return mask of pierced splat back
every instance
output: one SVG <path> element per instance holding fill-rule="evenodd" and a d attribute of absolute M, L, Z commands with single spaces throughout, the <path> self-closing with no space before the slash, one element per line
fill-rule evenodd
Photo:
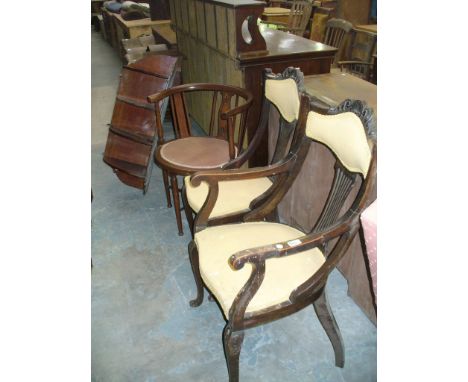
<path fill-rule="evenodd" d="M 327 199 L 323 209 L 311 232 L 317 232 L 325 230 L 334 224 L 337 220 L 345 202 L 351 191 L 359 174 L 366 179 L 372 155 L 372 148 L 376 140 L 376 126 L 373 111 L 361 101 L 346 100 L 336 107 L 328 110 L 327 115 L 322 115 L 313 111 L 309 112 L 306 131 L 307 136 L 327 146 L 332 152 L 336 158 L 334 179 Z"/>

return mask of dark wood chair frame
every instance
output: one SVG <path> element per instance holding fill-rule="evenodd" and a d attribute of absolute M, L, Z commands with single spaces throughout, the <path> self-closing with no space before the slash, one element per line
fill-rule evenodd
<path fill-rule="evenodd" d="M 238 87 L 228 85 L 201 83 L 193 83 L 176 86 L 158 93 L 148 96 L 148 102 L 158 104 L 169 98 L 175 135 L 175 139 L 184 138 L 192 136 L 191 123 L 186 100 L 186 94 L 196 92 L 212 92 L 212 109 L 208 135 L 217 137 L 229 141 L 229 156 L 231 160 L 241 155 L 246 134 L 246 123 L 248 111 L 253 101 L 252 95 L 248 90 Z M 168 208 L 172 207 L 171 200 L 171 190 L 173 199 L 179 235 L 183 235 L 181 212 L 180 193 L 182 189 L 178 187 L 177 175 L 185 176 L 195 173 L 198 169 L 170 163 L 161 157 L 161 147 L 172 140 L 167 141 L 164 136 L 163 121 L 159 108 L 155 107 L 156 121 L 156 128 L 158 139 L 158 147 L 154 155 L 156 164 L 162 169 L 163 178 Z M 189 226 L 193 225 L 193 222 L 189 221 Z M 241 98 L 244 102 L 240 105 Z M 230 103 L 234 101 L 234 107 Z"/>
<path fill-rule="evenodd" d="M 373 111 L 362 101 L 346 100 L 335 108 L 331 108 L 325 113 L 330 115 L 346 112 L 353 112 L 360 118 L 364 126 L 368 139 L 373 142 L 372 156 L 367 176 L 361 184 L 358 192 L 350 208 L 339 216 L 352 188 L 360 174 L 350 172 L 337 160 L 335 166 L 335 175 L 328 198 L 320 215 L 311 232 L 299 238 L 299 243 L 292 246 L 287 241 L 241 251 L 232 255 L 229 259 L 229 264 L 234 271 L 241 269 L 247 262 L 253 266 L 250 277 L 233 302 L 229 312 L 228 320 L 223 332 L 223 341 L 230 382 L 239 381 L 239 358 L 244 336 L 244 330 L 282 318 L 313 304 L 316 314 L 333 346 L 336 366 L 344 367 L 344 348 L 339 328 L 336 322 L 326 296 L 325 288 L 328 276 L 344 256 L 360 226 L 359 215 L 370 202 L 372 188 L 375 180 L 377 161 L 376 126 Z M 293 148 L 287 157 L 273 166 L 246 170 L 208 171 L 195 174 L 192 178 L 192 184 L 199 184 L 202 180 L 209 184 L 209 195 L 205 204 L 199 214 L 195 227 L 195 233 L 208 227 L 208 216 L 215 203 L 218 189 L 217 185 L 220 180 L 253 178 L 259 176 L 279 176 L 284 180 L 266 200 L 254 210 L 244 216 L 244 222 L 262 221 L 278 204 L 302 166 L 312 140 L 301 133 L 293 143 Z M 321 248 L 327 260 L 315 274 L 292 292 L 288 301 L 262 310 L 246 313 L 247 306 L 260 288 L 265 275 L 265 263 L 269 258 L 290 256 L 314 248 Z M 204 284 L 200 274 L 197 247 L 193 240 L 189 245 L 189 254 L 197 288 L 197 297 L 189 303 L 193 307 L 199 306 L 203 300 L 203 290 Z M 307 111 L 302 107 L 298 126 L 300 131 L 304 132 L 307 115 Z M 323 104 L 319 102 L 316 109 L 315 100 L 311 100 L 310 108 L 323 112 Z"/>
<path fill-rule="evenodd" d="M 262 110 L 259 123 L 254 136 L 247 149 L 240 155 L 222 167 L 225 170 L 240 168 L 253 154 L 262 140 L 268 132 L 268 126 L 271 107 L 277 107 L 264 95 L 262 101 Z M 279 132 L 276 140 L 275 151 L 272 156 L 269 165 L 277 163 L 287 155 L 292 143 L 298 121 L 297 119 L 289 122 L 284 118 L 278 109 L 279 119 Z M 304 76 L 302 72 L 299 68 L 288 67 L 281 73 L 275 75 L 269 67 L 263 71 L 263 91 L 265 94 L 265 80 L 276 80 L 281 81 L 287 79 L 292 79 L 296 82 L 301 102 L 302 108 L 308 101 L 308 97 L 304 95 Z M 200 217 L 201 221 L 207 220 L 207 226 L 211 226 L 241 221 L 247 212 L 241 211 L 237 213 L 214 218 Z M 185 213 L 193 236 L 194 232 L 194 223 L 200 225 L 197 221 L 199 219 L 190 206 L 187 199 L 186 190 L 184 185 L 182 192 Z M 269 177 L 273 182 L 272 186 L 269 190 L 252 201 L 248 209 L 253 210 L 265 200 L 278 186 L 278 179 L 273 175 Z M 276 218 L 276 210 L 274 210 L 271 215 Z"/>

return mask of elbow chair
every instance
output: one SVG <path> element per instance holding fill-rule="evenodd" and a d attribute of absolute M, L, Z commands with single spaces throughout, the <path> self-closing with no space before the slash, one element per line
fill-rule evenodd
<path fill-rule="evenodd" d="M 189 245 L 189 253 L 197 289 L 197 297 L 189 303 L 192 307 L 199 306 L 203 300 L 203 287 L 207 288 L 219 305 L 227 323 L 223 332 L 223 341 L 230 382 L 239 381 L 239 357 L 246 329 L 267 323 L 292 314 L 312 304 L 334 350 L 336 367 L 344 367 L 344 349 L 340 331 L 327 300 L 325 289 L 328 276 L 343 257 L 360 227 L 359 215 L 369 203 L 376 172 L 376 132 L 373 111 L 360 101 L 347 100 L 334 108 L 317 112 L 313 102 L 301 111 L 297 128 L 304 133 L 296 135 L 288 155 L 273 165 L 260 168 L 202 171 L 191 176 L 192 187 L 198 187 L 201 182 L 206 182 L 209 188 L 208 198 L 199 213 L 194 228 L 194 238 Z M 311 232 L 304 232 L 289 225 L 264 220 L 277 205 L 301 167 L 312 141 L 319 142 L 329 149 L 335 157 L 334 178 L 329 194 L 321 213 Z M 284 181 L 261 203 L 244 215 L 241 223 L 208 226 L 208 218 L 216 203 L 220 182 L 229 180 L 252 179 L 266 176 L 282 177 Z M 359 177 L 362 181 L 355 199 L 350 192 Z M 351 208 L 341 211 L 348 199 L 352 199 Z"/>
<path fill-rule="evenodd" d="M 273 74 L 270 69 L 265 69 L 263 76 L 263 93 L 261 117 L 253 139 L 245 152 L 224 166 L 223 169 L 237 168 L 244 164 L 258 146 L 261 140 L 268 132 L 269 115 L 272 106 L 277 109 L 279 116 L 279 133 L 276 139 L 275 151 L 271 156 L 270 165 L 277 163 L 286 156 L 295 132 L 299 116 L 301 97 L 303 103 L 307 103 L 307 97 L 302 95 L 304 77 L 299 68 L 289 67 L 279 74 Z M 238 221 L 249 211 L 264 200 L 280 183 L 281 177 L 264 176 L 250 179 L 241 179 L 229 181 L 220 181 L 217 200 L 207 220 L 207 225 L 215 225 Z M 193 237 L 193 228 L 194 216 L 198 219 L 197 215 L 207 199 L 209 187 L 204 181 L 197 187 L 193 187 L 190 181 L 190 176 L 186 176 L 184 180 L 183 197 L 184 207 Z"/>
<path fill-rule="evenodd" d="M 162 123 L 162 115 L 158 107 L 154 108 L 156 116 L 156 128 L 158 139 L 158 146 L 154 154 L 155 163 L 162 169 L 164 184 L 168 207 L 171 207 L 171 190 L 179 235 L 183 235 L 180 200 L 180 189 L 178 183 L 177 176 L 186 176 L 201 170 L 220 168 L 235 158 L 242 154 L 246 130 L 246 124 L 247 114 L 253 100 L 250 92 L 239 87 L 217 84 L 196 83 L 176 86 L 158 93 L 148 96 L 148 101 L 157 105 L 169 98 L 175 135 L 174 139 L 166 140 Z M 210 105 L 208 126 L 205 126 L 208 136 L 193 136 L 190 117 L 190 107 L 202 107 L 200 101 Z"/>

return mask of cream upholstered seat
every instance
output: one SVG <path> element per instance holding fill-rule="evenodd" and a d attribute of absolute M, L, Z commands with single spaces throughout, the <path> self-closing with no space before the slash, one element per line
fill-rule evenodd
<path fill-rule="evenodd" d="M 277 145 L 283 147 L 273 154 L 271 160 L 271 164 L 277 163 L 287 155 L 287 146 L 279 140 L 290 140 L 294 132 L 299 116 L 300 105 L 299 88 L 303 76 L 299 69 L 287 68 L 282 74 L 274 75 L 269 71 L 264 74 L 264 112 L 267 117 L 263 118 L 264 126 L 261 122 L 256 133 L 260 135 L 267 130 L 268 116 L 270 104 L 278 110 L 280 122 L 287 134 L 277 138 Z M 273 181 L 266 177 L 261 178 L 223 181 L 219 181 L 219 193 L 214 207 L 209 216 L 211 220 L 226 215 L 233 215 L 248 212 L 252 201 L 263 194 L 273 185 Z M 205 202 L 208 195 L 208 186 L 206 182 L 202 182 L 199 186 L 195 187 L 191 185 L 190 177 L 186 177 L 184 181 L 186 198 L 190 208 L 194 213 L 198 213 Z"/>
<path fill-rule="evenodd" d="M 214 295 L 221 305 L 226 319 L 233 301 L 252 273 L 250 263 L 240 270 L 232 270 L 228 263 L 229 257 L 239 251 L 264 245 L 292 240 L 304 235 L 304 233 L 292 227 L 280 223 L 260 222 L 251 222 L 210 227 L 195 234 L 195 242 L 198 248 L 200 273 L 205 284 Z M 251 312 L 270 307 L 289 300 L 290 293 L 314 274 L 326 260 L 319 248 L 315 248 L 293 256 L 270 259 L 266 261 L 265 277 L 261 286 L 248 306 L 246 312 Z"/>
<path fill-rule="evenodd" d="M 219 192 L 217 200 L 210 217 L 211 218 L 227 215 L 248 210 L 252 200 L 261 195 L 271 187 L 272 181 L 266 177 L 263 178 L 231 181 L 223 181 L 219 182 Z M 190 206 L 195 213 L 198 213 L 207 198 L 208 192 L 208 185 L 204 181 L 197 187 L 192 186 L 188 175 L 184 180 L 187 193 L 187 199 Z"/>

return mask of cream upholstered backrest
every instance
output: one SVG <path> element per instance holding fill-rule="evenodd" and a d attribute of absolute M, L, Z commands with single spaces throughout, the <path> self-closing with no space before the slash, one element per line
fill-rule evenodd
<path fill-rule="evenodd" d="M 282 116 L 288 123 L 298 119 L 299 115 L 300 103 L 298 82 L 302 81 L 302 73 L 298 70 L 300 69 L 288 68 L 282 73 L 272 78 L 267 77 L 265 80 L 265 96 L 271 103 L 275 105 Z M 301 76 L 298 79 L 297 76 Z"/>
<path fill-rule="evenodd" d="M 366 178 L 371 159 L 371 151 L 363 124 L 360 118 L 354 112 L 345 112 L 333 115 L 323 115 L 311 110 L 308 115 L 306 127 L 306 135 L 310 138 L 320 142 L 324 144 L 330 148 L 346 169 L 352 172 L 359 172 Z"/>

